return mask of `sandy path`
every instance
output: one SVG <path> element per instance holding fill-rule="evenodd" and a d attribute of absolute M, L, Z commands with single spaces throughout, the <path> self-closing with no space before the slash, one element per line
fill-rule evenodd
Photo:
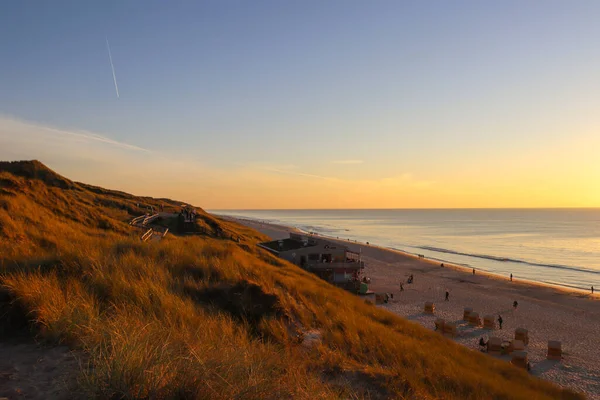
<path fill-rule="evenodd" d="M 81 397 L 72 392 L 79 369 L 79 363 L 67 346 L 60 346 L 46 347 L 30 342 L 17 343 L 13 342 L 0 342 L 0 398 L 17 399 L 52 399 L 57 400 L 79 398 Z"/>
<path fill-rule="evenodd" d="M 514 330 L 518 327 L 528 328 L 530 340 L 527 350 L 532 367 L 531 373 L 542 378 L 587 394 L 590 399 L 600 399 L 600 298 L 581 291 L 567 291 L 562 289 L 504 278 L 476 271 L 476 275 L 462 267 L 447 265 L 442 269 L 439 262 L 422 259 L 403 253 L 378 247 L 339 240 L 355 251 L 361 250 L 366 265 L 365 274 L 372 279 L 370 289 L 394 294 L 394 300 L 382 307 L 433 330 L 435 318 L 440 317 L 460 324 L 457 342 L 477 350 L 479 337 L 489 338 L 490 334 L 505 339 L 514 339 Z M 469 327 L 462 322 L 463 307 L 471 307 L 482 316 L 488 314 L 503 316 L 503 329 L 492 331 Z M 287 237 L 293 228 L 241 219 L 237 221 L 276 239 Z M 548 340 L 562 341 L 564 359 L 559 362 L 545 360 Z M 422 313 L 425 301 L 434 301 L 436 308 L 436 317 Z M 414 284 L 404 284 L 404 292 L 399 291 L 399 282 L 405 282 L 410 273 L 414 275 Z M 446 289 L 450 292 L 450 301 L 444 301 Z M 515 300 L 520 304 L 515 311 L 512 305 Z"/>

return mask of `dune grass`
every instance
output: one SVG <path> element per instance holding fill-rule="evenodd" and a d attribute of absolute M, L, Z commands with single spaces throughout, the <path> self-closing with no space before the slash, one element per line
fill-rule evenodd
<path fill-rule="evenodd" d="M 50 343 L 65 343 L 78 351 L 82 362 L 77 391 L 82 398 L 212 398 L 278 398 L 535 399 L 579 399 L 584 397 L 531 377 L 526 372 L 453 343 L 439 335 L 371 305 L 257 248 L 255 244 L 266 237 L 245 227 L 213 217 L 200 210 L 202 220 L 212 228 L 204 235 L 181 237 L 170 235 L 158 243 L 140 243 L 137 230 L 126 223 L 137 214 L 140 198 L 72 182 L 44 169 L 43 165 L 23 163 L 22 169 L 38 169 L 37 175 L 20 173 L 17 167 L 0 169 L 0 283 L 13 308 L 23 311 L 37 337 Z M 303 334 L 310 330 L 319 332 L 321 339 L 315 346 L 302 345 Z M 179 202 L 144 198 L 143 203 L 175 209 Z M 234 241 L 214 232 L 225 232 L 240 239 Z"/>

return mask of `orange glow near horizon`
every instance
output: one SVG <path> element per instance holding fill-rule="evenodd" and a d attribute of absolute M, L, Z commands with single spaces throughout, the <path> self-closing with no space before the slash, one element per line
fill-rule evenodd
<path fill-rule="evenodd" d="M 500 152 L 483 155 L 477 154 L 448 166 L 433 159 L 428 162 L 426 170 L 421 172 L 416 168 L 407 171 L 407 163 L 400 159 L 396 165 L 380 165 L 376 161 L 351 159 L 332 162 L 314 160 L 308 166 L 280 165 L 261 163 L 220 167 L 205 165 L 195 160 L 178 159 L 88 133 L 61 131 L 24 122 L 0 118 L 0 132 L 12 132 L 7 136 L 0 135 L 0 149 L 10 149 L 14 154 L 0 155 L 4 159 L 38 159 L 59 173 L 71 179 L 139 195 L 170 198 L 191 203 L 206 209 L 312 209 L 351 208 L 521 208 L 600 207 L 600 162 L 596 149 L 600 148 L 600 139 L 591 134 L 584 134 L 550 145 L 508 156 Z"/>

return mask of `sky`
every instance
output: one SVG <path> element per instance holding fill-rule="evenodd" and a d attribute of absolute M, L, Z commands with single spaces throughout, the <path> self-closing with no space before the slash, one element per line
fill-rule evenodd
<path fill-rule="evenodd" d="M 95 1 L 37 1 L 0 2 L 0 160 L 37 159 L 70 179 L 141 195 L 172 198 L 210 209 L 582 207 L 600 207 L 600 46 L 600 2 L 594 1 L 378 1 L 335 0 L 321 1 Z M 118 98 L 109 61 L 108 40 L 119 94 Z"/>

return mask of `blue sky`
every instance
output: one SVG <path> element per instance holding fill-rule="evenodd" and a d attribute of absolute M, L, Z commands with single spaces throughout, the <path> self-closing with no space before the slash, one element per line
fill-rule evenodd
<path fill-rule="evenodd" d="M 102 154 L 114 167 L 102 180 L 94 166 L 64 151 L 14 142 L 25 138 L 24 128 L 14 129 L 14 122 L 69 132 L 90 132 L 116 142 L 140 147 L 163 159 L 200 168 L 198 180 L 211 179 L 231 185 L 220 189 L 231 194 L 238 186 L 241 196 L 234 202 L 204 194 L 165 190 L 212 207 L 250 208 L 268 203 L 272 207 L 297 204 L 271 194 L 266 203 L 252 187 L 243 190 L 240 180 L 250 179 L 241 172 L 256 168 L 256 188 L 267 188 L 269 194 L 282 185 L 279 179 L 303 179 L 294 186 L 313 187 L 308 175 L 318 175 L 344 184 L 410 179 L 423 187 L 451 181 L 455 188 L 465 184 L 463 195 L 455 192 L 451 206 L 472 205 L 466 197 L 484 183 L 499 191 L 515 193 L 504 206 L 524 204 L 518 193 L 533 182 L 546 182 L 545 193 L 561 189 L 554 180 L 585 171 L 582 181 L 600 177 L 600 167 L 590 159 L 599 125 L 600 87 L 600 48 L 595 43 L 600 34 L 600 3 L 593 1 L 414 2 L 388 1 L 225 1 L 201 2 L 115 1 L 93 2 L 69 1 L 21 1 L 0 4 L 0 113 L 7 122 L 0 132 L 0 158 L 40 158 L 66 175 L 71 176 L 153 194 L 152 188 L 114 177 L 120 170 L 133 168 L 122 153 L 126 147 L 111 150 L 106 141 L 86 143 L 86 152 Z M 557 150 L 573 149 L 563 159 L 577 164 L 570 171 L 538 171 L 536 165 L 547 165 Z M 404 188 L 400 185 L 391 192 L 380 189 L 386 206 L 409 206 L 397 195 Z M 105 39 L 109 38 L 120 94 L 116 98 Z M 600 205 L 600 194 L 594 192 L 569 205 Z M 506 186 L 505 172 L 522 175 L 525 168 L 530 179 Z M 306 207 L 351 205 L 334 199 L 327 204 L 307 197 Z M 174 168 L 162 178 L 175 184 L 178 168 Z M 356 205 L 378 207 L 376 197 Z M 538 205 L 565 205 L 550 198 Z"/>

